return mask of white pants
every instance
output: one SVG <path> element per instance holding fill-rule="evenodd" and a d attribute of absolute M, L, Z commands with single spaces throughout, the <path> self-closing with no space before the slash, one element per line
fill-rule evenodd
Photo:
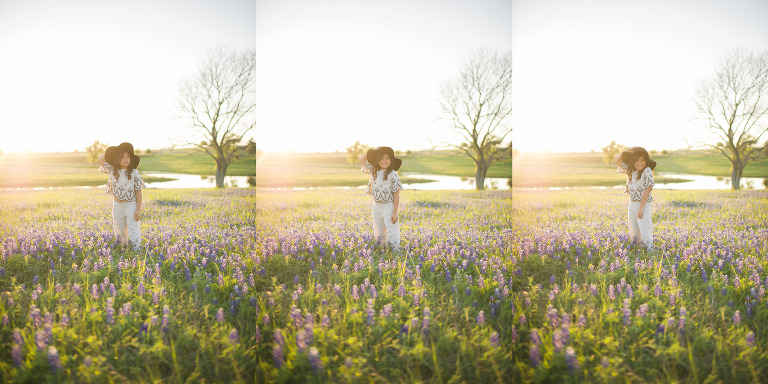
<path fill-rule="evenodd" d="M 374 235 L 382 244 L 384 238 L 395 252 L 399 250 L 400 234 L 399 219 L 397 223 L 393 223 L 391 218 L 394 208 L 394 203 L 382 203 L 374 202 L 372 208 L 372 214 Z"/>
<path fill-rule="evenodd" d="M 113 207 L 112 211 L 113 217 L 113 227 L 115 235 L 120 237 L 120 243 L 124 245 L 130 240 L 131 245 L 135 248 L 141 247 L 141 231 L 139 221 L 136 221 L 134 217 L 137 203 L 136 201 L 126 202 L 118 202 L 113 200 Z"/>
<path fill-rule="evenodd" d="M 630 236 L 635 242 L 641 242 L 648 250 L 652 250 L 653 238 L 652 211 L 652 203 L 646 203 L 643 210 L 643 218 L 639 219 L 637 216 L 641 203 L 640 201 L 630 201 L 628 208 L 628 224 Z"/>

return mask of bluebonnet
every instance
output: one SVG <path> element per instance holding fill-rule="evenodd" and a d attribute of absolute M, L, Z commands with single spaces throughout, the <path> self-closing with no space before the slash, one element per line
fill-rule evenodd
<path fill-rule="evenodd" d="M 491 334 L 490 338 L 490 342 L 491 346 L 495 348 L 499 347 L 499 337 L 498 332 L 495 332 L 495 331 Z"/>
<path fill-rule="evenodd" d="M 747 346 L 754 347 L 755 345 L 755 335 L 753 331 L 751 331 L 746 335 L 745 339 Z"/>
<path fill-rule="evenodd" d="M 319 352 L 316 347 L 311 347 L 309 351 L 309 356 L 310 366 L 312 367 L 313 373 L 317 374 L 322 367 L 322 362 L 319 355 Z"/>
<path fill-rule="evenodd" d="M 575 373 L 575 370 L 578 369 L 578 361 L 575 352 L 575 350 L 571 347 L 570 346 L 566 348 L 565 356 L 566 360 L 570 373 Z"/>
<path fill-rule="evenodd" d="M 48 359 L 50 366 L 51 370 L 55 375 L 62 368 L 62 364 L 57 350 L 53 345 L 48 348 Z"/>

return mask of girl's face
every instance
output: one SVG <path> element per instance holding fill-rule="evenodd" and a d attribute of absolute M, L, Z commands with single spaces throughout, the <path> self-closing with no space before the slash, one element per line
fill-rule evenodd
<path fill-rule="evenodd" d="M 120 160 L 120 164 L 121 168 L 127 168 L 130 164 L 131 160 L 130 156 L 126 151 L 122 156 Z"/>
<path fill-rule="evenodd" d="M 645 158 L 641 156 L 636 161 L 634 165 L 634 168 L 639 171 L 640 170 L 644 169 L 646 166 L 646 162 Z"/>
<path fill-rule="evenodd" d="M 388 154 L 384 154 L 380 159 L 379 163 L 379 167 L 382 169 L 386 169 L 390 166 L 391 160 Z"/>

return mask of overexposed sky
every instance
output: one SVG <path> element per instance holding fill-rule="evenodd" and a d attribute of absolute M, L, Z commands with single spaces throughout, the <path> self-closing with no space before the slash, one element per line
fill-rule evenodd
<path fill-rule="evenodd" d="M 768 50 L 768 2 L 761 0 L 686 0 L 676 1 L 654 0 L 632 2 L 608 0 L 512 0 L 514 104 L 513 121 L 515 148 L 522 150 L 548 150 L 559 152 L 599 150 L 613 140 L 626 145 L 641 145 L 653 150 L 684 148 L 686 139 L 692 144 L 705 141 L 707 134 L 703 121 L 696 120 L 692 102 L 696 83 L 703 78 L 713 76 L 716 62 L 727 51 L 737 47 L 757 51 Z"/>
<path fill-rule="evenodd" d="M 194 74 L 201 59 L 214 47 L 257 48 L 257 123 L 254 134 L 261 149 L 306 152 L 342 150 L 356 141 L 369 145 L 388 145 L 404 151 L 452 141 L 453 132 L 440 116 L 437 104 L 441 82 L 456 77 L 460 63 L 472 50 L 480 48 L 513 52 L 514 70 L 512 126 L 516 149 L 564 152 L 596 150 L 614 140 L 627 145 L 642 145 L 652 149 L 673 149 L 704 140 L 703 122 L 694 120 L 692 104 L 696 81 L 713 74 L 718 57 L 737 46 L 754 51 L 768 49 L 768 2 L 757 0 L 662 1 L 560 0 L 429 0 L 419 1 L 325 0 L 119 1 L 109 0 L 1 0 L 0 5 L 0 150 L 70 151 L 84 148 L 95 140 L 114 144 L 129 140 L 139 149 L 164 147 L 186 135 L 188 121 L 175 118 L 179 80 Z"/>
<path fill-rule="evenodd" d="M 114 145 L 127 140 L 139 149 L 167 147 L 173 139 L 177 143 L 188 131 L 188 121 L 174 118 L 179 114 L 175 108 L 179 82 L 186 77 L 195 74 L 199 63 L 213 47 L 222 46 L 238 49 L 255 48 L 255 0 L 186 1 L 178 0 L 157 1 L 147 0 L 118 1 L 114 0 L 1 0 L 0 5 L 0 116 L 0 150 L 8 152 L 30 150 L 42 152 L 82 150 L 96 140 Z"/>
<path fill-rule="evenodd" d="M 499 51 L 512 50 L 512 2 L 508 0 L 394 0 L 390 1 L 344 0 L 309 1 L 289 0 L 257 0 L 256 24 L 257 38 L 257 143 L 264 150 L 293 150 L 299 152 L 342 151 L 356 141 L 372 146 L 389 145 L 397 150 L 422 149 L 433 143 L 449 142 L 454 133 L 446 122 L 439 120 L 437 104 L 441 82 L 457 76 L 460 62 L 472 51 L 482 47 Z"/>

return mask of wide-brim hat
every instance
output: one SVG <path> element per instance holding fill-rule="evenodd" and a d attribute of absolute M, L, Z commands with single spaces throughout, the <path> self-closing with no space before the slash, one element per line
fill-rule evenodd
<path fill-rule="evenodd" d="M 131 159 L 131 168 L 135 169 L 138 167 L 140 160 L 139 156 L 135 155 L 133 146 L 129 143 L 125 142 L 117 146 L 111 146 L 106 149 L 105 154 L 105 160 L 114 166 L 119 166 L 120 161 L 119 157 L 122 153 L 127 152 Z"/>
<path fill-rule="evenodd" d="M 392 148 L 383 146 L 368 150 L 367 155 L 368 162 L 372 163 L 376 161 L 384 153 L 389 154 L 392 164 L 393 170 L 398 171 L 402 164 L 402 159 L 396 158 L 394 154 L 394 150 Z"/>
<path fill-rule="evenodd" d="M 631 166 L 636 162 L 639 156 L 643 156 L 648 159 L 648 165 L 653 171 L 657 164 L 655 161 L 651 160 L 647 151 L 642 147 L 633 147 L 623 151 L 621 157 L 621 161 Z"/>

